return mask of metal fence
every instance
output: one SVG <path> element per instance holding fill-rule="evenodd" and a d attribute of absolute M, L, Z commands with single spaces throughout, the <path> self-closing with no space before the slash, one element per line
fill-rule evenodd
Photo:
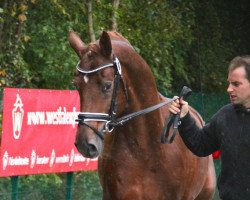
<path fill-rule="evenodd" d="M 62 199 L 71 200 L 100 200 L 102 191 L 99 182 L 97 172 L 93 171 L 88 172 L 68 173 L 62 174 L 32 175 L 7 178 L 0 178 L 0 199 L 3 200 L 39 200 L 64 200 Z"/>
<path fill-rule="evenodd" d="M 98 175 L 96 171 L 88 171 L 84 172 L 67 173 L 59 174 L 47 174 L 24 176 L 16 177 L 0 178 L 0 200 L 27 200 L 31 199 L 42 200 L 56 200 L 60 199 L 73 200 L 100 200 L 102 191 L 101 187 L 99 183 Z M 195 108 L 203 117 L 206 122 L 210 119 L 213 114 L 222 106 L 229 102 L 226 94 L 209 94 L 193 93 L 189 100 L 189 104 Z M 220 169 L 220 160 L 215 161 L 215 165 L 217 176 Z M 217 190 L 215 195 L 214 200 L 219 200 L 218 193 Z M 1 104 L 0 106 L 0 118 L 1 116 Z"/>

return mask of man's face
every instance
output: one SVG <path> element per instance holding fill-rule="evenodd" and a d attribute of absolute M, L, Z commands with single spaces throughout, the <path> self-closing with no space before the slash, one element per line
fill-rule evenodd
<path fill-rule="evenodd" d="M 235 69 L 230 72 L 229 71 L 228 77 L 229 87 L 228 85 L 227 91 L 230 97 L 231 103 L 236 104 L 240 104 L 247 108 L 250 108 L 250 83 L 246 77 L 246 72 L 244 67 L 243 66 Z"/>

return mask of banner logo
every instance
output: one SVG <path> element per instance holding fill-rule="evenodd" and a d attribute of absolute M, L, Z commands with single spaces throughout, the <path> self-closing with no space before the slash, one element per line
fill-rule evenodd
<path fill-rule="evenodd" d="M 12 111 L 12 115 L 13 131 L 13 135 L 15 139 L 19 139 L 20 137 L 22 125 L 23 118 L 24 114 L 23 105 L 22 101 L 19 95 L 20 94 L 17 94 L 16 101 L 14 104 L 14 107 Z"/>
<path fill-rule="evenodd" d="M 6 150 L 2 159 L 3 169 L 4 170 L 5 170 L 8 164 L 8 153 Z"/>

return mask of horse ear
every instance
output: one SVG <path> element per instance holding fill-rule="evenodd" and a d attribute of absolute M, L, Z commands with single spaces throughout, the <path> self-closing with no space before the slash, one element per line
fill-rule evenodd
<path fill-rule="evenodd" d="M 79 58 L 81 58 L 82 52 L 82 51 L 85 47 L 85 45 L 78 35 L 73 31 L 69 31 L 68 38 L 70 45 L 74 50 L 77 54 Z"/>
<path fill-rule="evenodd" d="M 101 46 L 101 50 L 104 55 L 104 56 L 109 57 L 111 55 L 112 51 L 112 47 L 111 40 L 108 33 L 105 31 L 103 31 L 100 38 L 99 42 L 100 48 Z"/>

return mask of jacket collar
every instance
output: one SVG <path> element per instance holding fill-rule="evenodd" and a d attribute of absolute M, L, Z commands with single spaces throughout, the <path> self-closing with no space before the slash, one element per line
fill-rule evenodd
<path fill-rule="evenodd" d="M 249 113 L 250 115 L 250 108 L 245 108 L 243 105 L 239 104 L 235 104 L 233 105 L 237 113 L 238 112 L 245 113 Z"/>

